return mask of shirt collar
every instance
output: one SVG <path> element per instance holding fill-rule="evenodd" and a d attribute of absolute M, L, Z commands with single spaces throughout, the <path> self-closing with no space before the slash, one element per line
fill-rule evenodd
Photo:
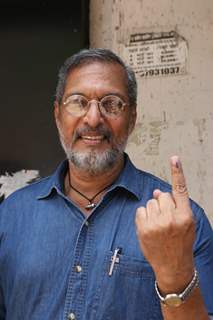
<path fill-rule="evenodd" d="M 64 194 L 64 181 L 65 175 L 67 171 L 68 167 L 68 160 L 64 160 L 64 161 L 60 163 L 55 172 L 49 177 L 46 180 L 37 199 L 43 199 L 48 197 L 55 191 L 60 194 Z"/>
<path fill-rule="evenodd" d="M 139 170 L 134 166 L 129 157 L 125 152 L 125 164 L 123 169 L 120 175 L 113 185 L 112 187 L 117 188 L 115 187 L 120 187 L 125 189 L 136 196 L 139 199 L 137 200 L 141 199 L 142 181 L 140 173 L 139 175 Z"/>
<path fill-rule="evenodd" d="M 141 198 L 141 194 L 142 182 L 141 176 L 138 174 L 139 170 L 135 167 L 129 158 L 129 157 L 125 152 L 125 164 L 123 169 L 121 173 L 109 190 L 112 190 L 119 187 L 125 189 L 136 196 L 139 200 Z M 37 199 L 43 199 L 48 197 L 55 191 L 60 194 L 64 196 L 64 178 L 68 168 L 68 160 L 64 160 L 58 167 L 54 173 L 46 180 L 40 193 Z"/>

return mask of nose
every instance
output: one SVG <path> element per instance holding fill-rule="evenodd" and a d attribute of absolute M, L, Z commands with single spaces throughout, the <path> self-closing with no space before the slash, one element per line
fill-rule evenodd
<path fill-rule="evenodd" d="M 103 118 L 101 113 L 99 107 L 98 101 L 94 100 L 91 100 L 89 104 L 89 108 L 86 114 L 83 119 L 83 121 L 89 125 L 91 127 L 96 128 L 102 121 L 103 123 Z"/>

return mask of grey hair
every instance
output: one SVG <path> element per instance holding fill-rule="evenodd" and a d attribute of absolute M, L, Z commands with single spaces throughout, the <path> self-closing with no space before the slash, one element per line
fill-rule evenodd
<path fill-rule="evenodd" d="M 60 69 L 58 75 L 58 81 L 56 89 L 55 97 L 56 101 L 60 104 L 64 93 L 67 77 L 71 70 L 84 64 L 92 63 L 96 61 L 106 63 L 117 63 L 121 65 L 126 75 L 128 97 L 130 105 L 136 105 L 137 97 L 137 84 L 135 74 L 133 70 L 123 62 L 123 60 L 110 50 L 101 48 L 94 48 L 90 49 L 85 49 L 69 57 L 64 63 Z"/>

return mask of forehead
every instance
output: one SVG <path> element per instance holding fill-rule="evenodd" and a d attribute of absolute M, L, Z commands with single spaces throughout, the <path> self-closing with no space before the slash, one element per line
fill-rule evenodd
<path fill-rule="evenodd" d="M 88 93 L 93 92 L 101 95 L 102 94 L 110 92 L 119 93 L 127 96 L 127 83 L 126 74 L 122 66 L 117 63 L 95 62 L 90 62 L 90 63 L 79 65 L 81 66 L 76 67 L 70 71 L 67 77 L 66 82 L 64 94 L 76 92 L 81 93 Z"/>

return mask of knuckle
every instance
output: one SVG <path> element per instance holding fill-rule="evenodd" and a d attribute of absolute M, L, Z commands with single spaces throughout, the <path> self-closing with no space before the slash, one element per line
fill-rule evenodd
<path fill-rule="evenodd" d="M 148 201 L 146 206 L 149 207 L 153 207 L 155 204 L 156 200 L 155 199 L 152 199 L 148 200 Z"/>
<path fill-rule="evenodd" d="M 185 233 L 186 231 L 186 233 L 191 230 L 195 228 L 195 222 L 193 216 L 188 214 L 185 214 L 178 218 L 176 224 L 177 224 L 176 228 L 181 232 L 179 233 Z"/>
<path fill-rule="evenodd" d="M 168 192 L 162 192 L 160 196 L 160 199 L 165 200 L 167 200 L 171 198 L 171 194 Z"/>
<path fill-rule="evenodd" d="M 195 223 L 194 219 L 192 215 L 185 215 L 184 219 L 183 224 L 186 228 L 189 228 L 195 225 Z"/>
<path fill-rule="evenodd" d="M 165 192 L 165 196 L 168 197 L 172 196 L 171 195 L 169 192 Z"/>
<path fill-rule="evenodd" d="M 145 215 L 146 211 L 147 210 L 143 207 L 140 207 L 136 209 L 135 220 L 136 225 L 140 224 L 141 222 L 141 221 Z"/>
<path fill-rule="evenodd" d="M 175 228 L 176 230 L 176 223 L 175 219 L 169 218 L 161 224 L 161 228 L 162 232 L 170 232 L 174 230 Z"/>
<path fill-rule="evenodd" d="M 163 193 L 159 199 L 159 203 L 161 208 L 161 212 L 162 211 L 166 213 L 167 213 L 171 212 L 172 214 L 175 208 L 175 204 L 172 196 L 171 193 L 167 192 L 166 192 L 164 193 Z"/>
<path fill-rule="evenodd" d="M 167 203 L 168 205 L 168 203 L 171 199 L 171 194 L 168 192 L 166 192 L 162 194 L 162 198 L 159 199 L 166 202 L 164 203 Z"/>
<path fill-rule="evenodd" d="M 170 197 L 170 193 L 169 192 L 165 192 L 162 194 L 166 197 Z"/>
<path fill-rule="evenodd" d="M 138 207 L 136 210 L 136 217 L 139 217 L 144 213 L 145 209 L 144 207 Z"/>
<path fill-rule="evenodd" d="M 184 195 L 187 194 L 187 188 L 185 184 L 176 184 L 174 190 L 176 193 Z"/>

